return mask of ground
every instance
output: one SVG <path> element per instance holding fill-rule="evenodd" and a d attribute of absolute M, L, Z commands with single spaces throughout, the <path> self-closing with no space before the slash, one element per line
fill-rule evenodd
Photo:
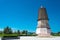
<path fill-rule="evenodd" d="M 60 37 L 56 36 L 57 37 L 43 37 L 31 36 L 21 36 L 20 39 L 13 39 L 16 40 L 60 40 Z M 1 40 L 1 37 L 0 39 Z"/>
<path fill-rule="evenodd" d="M 25 37 L 21 37 L 21 40 L 60 40 L 60 37 L 32 37 L 34 36 L 28 37 L 29 36 Z"/>

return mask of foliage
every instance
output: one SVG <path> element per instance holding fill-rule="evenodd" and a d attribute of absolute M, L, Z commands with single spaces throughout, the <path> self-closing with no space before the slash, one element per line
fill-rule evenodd
<path fill-rule="evenodd" d="M 17 33 L 20 34 L 20 30 L 18 30 Z"/>
<path fill-rule="evenodd" d="M 11 28 L 10 29 L 8 25 L 5 29 L 4 27 L 4 34 L 11 34 L 12 33 L 12 29 Z"/>
<path fill-rule="evenodd" d="M 0 35 L 1 37 L 4 36 L 37 36 L 35 32 L 28 32 L 27 30 L 23 30 L 23 31 L 18 30 L 14 32 L 13 31 L 8 25 L 6 28 L 5 27 L 3 31 L 0 31 Z M 60 32 L 54 33 L 52 31 L 51 35 L 54 36 L 60 36 Z"/>
<path fill-rule="evenodd" d="M 23 30 L 22 33 L 22 35 L 27 36 L 28 31 L 27 30 Z"/>
<path fill-rule="evenodd" d="M 18 37 L 20 34 L 20 30 L 17 31 Z"/>
<path fill-rule="evenodd" d="M 54 36 L 60 36 L 60 32 L 54 33 L 52 31 L 51 35 Z"/>

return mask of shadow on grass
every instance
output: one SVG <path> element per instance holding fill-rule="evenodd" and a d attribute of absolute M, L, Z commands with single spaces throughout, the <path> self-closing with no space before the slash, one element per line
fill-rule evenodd
<path fill-rule="evenodd" d="M 16 40 L 20 39 L 20 36 L 4 36 L 4 38 L 3 36 L 1 40 Z"/>

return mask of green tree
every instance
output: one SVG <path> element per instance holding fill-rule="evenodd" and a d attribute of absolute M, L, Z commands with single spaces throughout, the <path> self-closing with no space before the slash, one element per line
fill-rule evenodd
<path fill-rule="evenodd" d="M 11 34 L 12 33 L 12 29 L 11 28 L 10 29 L 8 25 L 5 29 L 4 27 L 4 33 L 7 34 Z"/>
<path fill-rule="evenodd" d="M 60 32 L 56 33 L 60 36 Z"/>
<path fill-rule="evenodd" d="M 28 31 L 27 30 L 23 30 L 22 34 L 27 35 Z"/>
<path fill-rule="evenodd" d="M 19 31 L 18 29 L 17 34 L 20 35 L 20 30 Z"/>

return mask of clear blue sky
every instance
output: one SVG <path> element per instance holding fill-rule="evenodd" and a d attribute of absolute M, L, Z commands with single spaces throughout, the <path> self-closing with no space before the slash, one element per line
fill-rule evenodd
<path fill-rule="evenodd" d="M 10 26 L 13 30 L 19 30 L 17 29 L 22 30 L 35 31 L 37 26 L 38 12 L 38 10 L 42 4 L 45 8 L 46 7 L 49 19 L 50 19 L 49 22 L 51 29 L 52 32 L 56 32 L 60 31 L 60 0 L 0 0 L 0 30 L 6 27 L 6 26 Z"/>

